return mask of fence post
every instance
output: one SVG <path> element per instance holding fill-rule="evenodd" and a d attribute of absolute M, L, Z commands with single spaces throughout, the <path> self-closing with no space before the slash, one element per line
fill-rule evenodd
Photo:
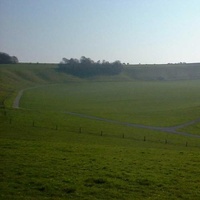
<path fill-rule="evenodd" d="M 101 131 L 101 136 L 103 136 L 103 131 Z"/>
<path fill-rule="evenodd" d="M 35 127 L 35 122 L 33 120 L 32 126 Z"/>
<path fill-rule="evenodd" d="M 144 141 L 146 141 L 146 137 L 144 135 Z"/>
<path fill-rule="evenodd" d="M 188 142 L 186 142 L 185 146 L 187 147 L 188 146 Z"/>
<path fill-rule="evenodd" d="M 125 138 L 125 136 L 123 132 L 122 138 Z"/>
<path fill-rule="evenodd" d="M 165 144 L 167 144 L 167 140 L 165 138 Z"/>

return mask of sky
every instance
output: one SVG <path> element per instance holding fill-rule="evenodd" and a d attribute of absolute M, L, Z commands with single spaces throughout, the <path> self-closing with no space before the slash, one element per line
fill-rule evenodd
<path fill-rule="evenodd" d="M 200 62 L 200 0 L 0 0 L 0 52 L 4 52 L 13 56 L 17 56 L 20 62 L 59 63 L 63 57 L 68 58 L 79 58 L 82 56 L 88 57 L 95 61 L 104 60 L 111 62 L 119 60 L 123 63 L 138 64 L 138 63 L 145 64 L 174 63 L 185 62 L 189 63 L 194 62 Z"/>

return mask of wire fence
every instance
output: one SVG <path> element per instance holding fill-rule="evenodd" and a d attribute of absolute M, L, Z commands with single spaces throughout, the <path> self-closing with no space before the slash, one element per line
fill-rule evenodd
<path fill-rule="evenodd" d="M 176 140 L 165 138 L 160 138 L 152 137 L 152 135 L 144 134 L 136 134 L 129 132 L 121 132 L 113 130 L 109 131 L 110 130 L 104 130 L 100 128 L 87 126 L 72 125 L 68 123 L 64 124 L 55 123 L 53 124 L 45 120 L 41 121 L 37 120 L 20 120 L 16 118 L 14 117 L 16 116 L 11 116 L 5 108 L 0 108 L 0 118 L 2 123 L 4 123 L 4 126 L 16 127 L 21 127 L 34 129 L 42 129 L 54 131 L 61 131 L 80 134 L 95 135 L 93 136 L 104 137 L 115 138 L 137 141 L 149 142 L 154 143 L 166 145 L 171 145 L 200 148 L 200 139 L 196 139 L 190 140 L 191 138 L 187 137 L 185 137 L 189 139 L 184 141 L 182 140 L 178 141 L 176 138 Z"/>

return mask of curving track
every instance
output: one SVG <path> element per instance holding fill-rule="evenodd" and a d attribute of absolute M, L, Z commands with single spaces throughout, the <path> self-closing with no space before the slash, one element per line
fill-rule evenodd
<path fill-rule="evenodd" d="M 178 129 L 183 128 L 190 125 L 200 122 L 200 118 L 190 121 L 186 123 L 175 126 L 167 127 L 145 126 L 147 125 L 145 125 L 137 124 L 125 122 L 121 122 L 119 121 L 102 118 L 94 116 L 91 116 L 84 114 L 77 113 L 65 111 L 64 113 L 77 116 L 79 117 L 86 118 L 94 120 L 102 121 L 110 123 L 118 124 L 131 127 L 135 127 L 145 129 L 160 131 L 169 133 L 174 134 L 182 135 L 192 137 L 200 138 L 200 135 L 196 135 L 188 133 L 177 131 Z M 25 90 L 28 90 L 33 89 L 38 87 L 32 87 L 22 90 L 20 90 L 13 103 L 13 108 L 18 109 L 20 108 L 19 103 L 20 105 L 20 100 Z M 44 87 L 42 86 L 37 86 L 40 87 Z"/>

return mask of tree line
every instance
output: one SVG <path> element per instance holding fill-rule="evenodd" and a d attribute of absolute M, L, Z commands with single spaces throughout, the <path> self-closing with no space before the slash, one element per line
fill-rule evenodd
<path fill-rule="evenodd" d="M 63 58 L 61 62 L 60 62 L 58 66 L 58 70 L 62 72 L 68 73 L 75 76 L 82 77 L 82 78 L 87 77 L 103 75 L 115 75 L 119 74 L 122 70 L 123 68 L 123 64 L 119 61 L 117 61 L 110 63 L 107 61 L 103 60 L 102 62 L 100 61 L 95 62 L 91 59 L 84 56 L 83 56 L 78 60 L 79 59 L 70 58 L 72 59 Z"/>
<path fill-rule="evenodd" d="M 17 57 L 15 56 L 10 56 L 9 54 L 2 52 L 0 52 L 0 64 L 15 64 L 19 62 Z"/>

